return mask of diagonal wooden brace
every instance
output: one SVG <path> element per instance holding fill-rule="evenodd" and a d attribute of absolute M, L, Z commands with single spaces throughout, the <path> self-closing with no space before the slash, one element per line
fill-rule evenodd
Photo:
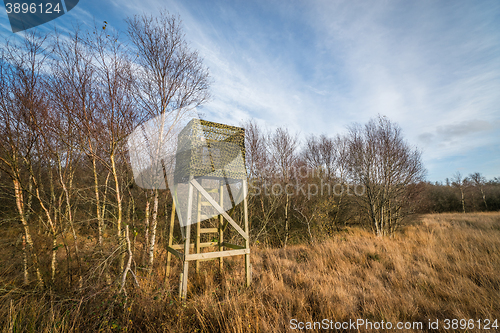
<path fill-rule="evenodd" d="M 205 198 L 221 215 L 223 215 L 226 220 L 248 241 L 249 237 L 245 231 L 227 214 L 224 210 L 206 191 L 197 181 L 198 180 L 192 178 L 191 183 Z"/>

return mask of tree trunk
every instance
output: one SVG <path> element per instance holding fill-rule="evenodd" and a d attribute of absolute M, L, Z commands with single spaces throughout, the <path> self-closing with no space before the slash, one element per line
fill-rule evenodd
<path fill-rule="evenodd" d="M 126 280 L 128 272 L 130 272 L 134 278 L 135 283 L 138 287 L 139 285 L 135 275 L 131 269 L 131 265 L 133 258 L 133 254 L 130 240 L 129 231 L 129 227 L 127 224 L 125 227 L 125 238 L 127 246 L 128 260 L 124 270 L 123 271 L 121 283 L 121 287 L 119 291 L 121 294 L 122 290 L 126 296 L 127 295 L 125 287 Z"/>
<path fill-rule="evenodd" d="M 485 196 L 482 185 L 480 188 L 480 190 L 482 195 L 483 201 L 484 202 L 486 211 L 488 211 L 488 207 L 486 201 Z"/>
<path fill-rule="evenodd" d="M 113 152 L 110 157 L 112 166 L 112 171 L 115 183 L 115 187 L 117 204 L 118 211 L 117 224 L 117 234 L 119 238 L 121 235 L 122 213 L 122 200 L 120 191 L 120 187 L 117 173 L 115 159 L 115 155 Z"/>
<path fill-rule="evenodd" d="M 28 258 L 26 246 L 26 236 L 24 233 L 22 236 L 22 240 L 23 258 L 23 281 L 26 286 L 29 282 L 28 263 Z"/>
<path fill-rule="evenodd" d="M 104 190 L 101 215 L 102 223 L 102 224 L 103 233 L 105 228 L 104 221 L 104 220 L 106 216 L 106 204 L 107 196 L 108 184 L 110 173 L 109 171 L 108 173 L 105 182 L 104 187 L 105 185 Z M 104 234 L 103 235 L 104 237 Z"/>
<path fill-rule="evenodd" d="M 150 198 L 147 194 L 147 191 L 146 193 L 146 197 L 145 218 L 144 223 L 145 227 L 145 231 L 144 246 L 142 257 L 142 262 L 144 266 L 146 263 L 146 258 L 148 257 L 149 245 L 149 236 L 150 222 L 149 218 L 150 212 Z"/>
<path fill-rule="evenodd" d="M 67 209 L 68 219 L 70 226 L 74 243 L 75 255 L 77 260 L 79 277 L 79 288 L 82 288 L 82 267 L 79 252 L 78 241 L 76 231 L 74 227 L 69 191 L 63 178 L 61 161 L 58 156 L 59 179 L 65 196 L 65 198 Z M 70 170 L 69 183 L 70 189 L 72 186 L 72 175 Z"/>
<path fill-rule="evenodd" d="M 461 195 L 461 202 L 463 210 L 464 215 L 466 213 L 465 208 L 464 192 L 462 187 L 460 187 Z"/>
<path fill-rule="evenodd" d="M 158 203 L 158 190 L 154 190 L 154 198 L 153 211 L 151 225 L 151 237 L 150 241 L 149 258 L 149 262 L 148 264 L 149 268 L 149 272 L 151 273 L 154 261 L 154 255 L 156 236 L 157 223 Z"/>
<path fill-rule="evenodd" d="M 289 198 L 288 194 L 284 194 L 286 195 L 285 212 L 285 233 L 284 246 L 286 249 L 288 239 L 289 237 L 289 223 L 288 214 Z"/>
<path fill-rule="evenodd" d="M 24 236 L 27 247 L 27 251 L 31 254 L 38 282 L 43 285 L 43 280 L 39 268 L 37 255 L 34 251 L 33 243 L 29 229 L 27 221 L 25 218 L 24 205 L 24 201 L 22 192 L 20 184 L 18 178 L 13 179 L 16 202 L 16 204 L 21 221 L 24 231 Z M 27 266 L 24 273 L 27 279 L 28 275 Z M 17 175 L 20 173 L 16 173 Z"/>
<path fill-rule="evenodd" d="M 30 169 L 31 177 L 34 183 L 36 196 L 39 202 L 40 206 L 45 213 L 48 223 L 50 227 L 50 231 L 52 235 L 52 247 L 51 270 L 51 281 L 54 282 L 55 278 L 55 274 L 57 263 L 56 264 L 57 242 L 57 233 L 55 223 L 56 221 L 53 220 L 51 215 L 49 209 L 47 209 L 41 197 L 40 192 L 40 187 L 36 180 L 34 176 L 32 168 L 30 164 Z M 53 184 L 51 182 L 51 196 L 55 195 L 54 194 Z M 49 176 L 52 177 L 52 172 Z M 40 221 L 42 219 L 40 215 Z"/>
<path fill-rule="evenodd" d="M 94 179 L 94 186 L 96 201 L 96 215 L 98 223 L 98 244 L 102 246 L 103 240 L 103 219 L 101 215 L 100 199 L 98 177 L 96 165 L 96 160 L 95 156 L 92 156 L 93 171 Z"/>
<path fill-rule="evenodd" d="M 52 247 L 51 270 L 51 280 L 53 284 L 55 282 L 55 278 L 57 263 L 57 239 L 54 235 Z"/>

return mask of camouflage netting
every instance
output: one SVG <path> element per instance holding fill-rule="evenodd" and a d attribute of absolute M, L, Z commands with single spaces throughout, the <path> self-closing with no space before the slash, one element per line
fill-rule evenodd
<path fill-rule="evenodd" d="M 192 119 L 178 135 L 178 142 L 173 183 L 174 187 L 173 193 L 176 204 L 176 209 L 181 225 L 185 226 L 187 222 L 189 190 L 189 178 L 195 178 L 220 206 L 226 211 L 238 204 L 244 199 L 243 192 L 243 182 L 246 178 L 245 157 L 245 133 L 243 128 L 196 119 Z M 201 204 L 208 201 L 202 196 L 198 195 L 198 191 L 194 188 L 193 203 L 191 214 L 192 224 L 219 215 L 216 209 L 210 205 Z M 220 196 L 222 189 L 222 203 Z"/>
<path fill-rule="evenodd" d="M 186 226 L 188 213 L 187 205 L 189 197 L 189 180 L 195 178 L 201 185 L 225 211 L 240 203 L 243 199 L 243 185 L 246 178 L 244 129 L 237 127 L 206 121 L 190 117 L 178 113 L 158 116 L 141 125 L 129 136 L 128 140 L 130 157 L 135 180 L 138 186 L 149 189 L 166 189 L 167 183 L 173 195 L 176 206 L 176 210 L 181 226 Z M 210 205 L 204 204 L 208 201 L 193 188 L 193 203 L 191 211 L 191 223 L 196 223 L 219 215 L 218 211 Z M 222 190 L 222 201 L 220 196 Z"/>
<path fill-rule="evenodd" d="M 245 133 L 243 128 L 236 127 L 197 119 L 193 119 L 181 132 L 178 137 L 178 150 L 176 159 L 175 180 L 178 182 L 184 182 L 188 180 L 189 176 L 200 177 L 211 177 L 215 179 L 224 178 L 231 180 L 241 180 L 246 178 L 246 171 L 244 162 L 245 156 Z"/>

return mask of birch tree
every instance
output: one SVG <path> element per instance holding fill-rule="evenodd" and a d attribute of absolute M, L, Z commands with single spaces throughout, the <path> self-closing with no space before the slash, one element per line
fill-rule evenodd
<path fill-rule="evenodd" d="M 482 173 L 477 172 L 476 173 L 470 174 L 469 177 L 471 179 L 475 186 L 477 186 L 479 188 L 486 211 L 488 210 L 488 204 L 487 206 L 486 196 L 484 190 L 484 186 L 486 182 L 485 176 L 484 178 L 481 174 Z"/>
<path fill-rule="evenodd" d="M 298 156 L 297 152 L 299 145 L 298 136 L 292 134 L 286 129 L 282 128 L 278 128 L 274 133 L 270 135 L 267 142 L 271 160 L 277 169 L 280 181 L 281 181 L 281 191 L 285 199 L 284 212 L 284 237 L 283 246 L 286 247 L 289 236 L 290 223 L 289 218 L 290 196 L 286 188 L 292 176 L 292 168 Z"/>
<path fill-rule="evenodd" d="M 140 66 L 135 72 L 135 79 L 136 103 L 141 110 L 150 117 L 160 116 L 164 119 L 165 114 L 173 112 L 177 113 L 174 118 L 179 119 L 186 113 L 209 100 L 209 73 L 198 53 L 190 49 L 185 39 L 180 18 L 161 11 L 157 17 L 144 15 L 128 19 L 128 35 L 137 52 L 137 57 L 134 61 Z M 148 264 L 151 271 L 153 265 L 156 240 L 158 209 L 158 190 L 154 189 L 152 208 L 149 231 L 149 257 Z M 163 134 L 158 137 L 163 139 Z M 162 147 L 159 143 L 156 147 Z"/>
<path fill-rule="evenodd" d="M 459 190 L 460 194 L 460 200 L 462 208 L 462 212 L 466 214 L 465 201 L 465 188 L 467 187 L 468 179 L 463 177 L 461 173 L 460 172 L 456 172 L 453 176 L 452 181 L 452 185 Z"/>
<path fill-rule="evenodd" d="M 46 38 L 42 38 L 33 33 L 28 33 L 22 42 L 7 42 L 0 59 L 0 151 L 0 166 L 12 180 L 16 206 L 20 221 L 24 231 L 23 240 L 27 244 L 24 248 L 29 254 L 25 254 L 25 258 L 31 257 L 38 282 L 43 283 L 27 216 L 25 197 L 26 190 L 31 187 L 32 177 L 26 177 L 29 165 L 32 160 L 34 147 L 37 141 L 37 137 L 33 117 L 46 102 L 43 90 L 43 69 L 47 59 L 46 44 Z M 28 280 L 28 267 L 25 261 L 25 282 Z M 29 185 L 25 182 L 28 178 Z"/>
<path fill-rule="evenodd" d="M 400 224 L 402 220 L 408 212 L 410 200 L 416 193 L 417 189 L 415 185 L 424 179 L 425 171 L 421 159 L 421 155 L 419 151 L 408 144 L 403 138 L 402 132 L 400 127 L 386 118 L 381 116 L 371 120 L 363 127 L 357 125 L 351 127 L 348 135 L 349 151 L 349 165 L 350 177 L 353 185 L 363 186 L 364 192 L 359 198 L 358 203 L 369 220 L 375 233 L 380 236 L 392 234 Z"/>

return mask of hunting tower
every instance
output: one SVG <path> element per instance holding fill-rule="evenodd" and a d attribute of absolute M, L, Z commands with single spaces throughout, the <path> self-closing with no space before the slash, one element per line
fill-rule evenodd
<path fill-rule="evenodd" d="M 245 274 L 247 287 L 251 282 L 250 248 L 247 203 L 247 183 L 245 161 L 245 132 L 243 128 L 197 119 L 192 119 L 178 135 L 175 162 L 175 171 L 173 177 L 174 189 L 172 195 L 174 199 L 169 230 L 167 262 L 167 274 L 170 274 L 171 254 L 179 258 L 182 263 L 179 292 L 180 298 L 186 298 L 189 263 L 194 261 L 197 273 L 201 261 L 219 259 L 219 269 L 223 270 L 223 257 L 245 255 Z M 229 225 L 237 231 L 242 244 L 238 245 L 224 241 L 224 233 Z M 230 216 L 236 206 L 243 201 L 243 213 L 244 227 L 240 227 Z M 183 243 L 174 244 L 174 221 L 177 214 L 181 230 Z M 192 236 L 191 224 L 196 226 Z"/>

